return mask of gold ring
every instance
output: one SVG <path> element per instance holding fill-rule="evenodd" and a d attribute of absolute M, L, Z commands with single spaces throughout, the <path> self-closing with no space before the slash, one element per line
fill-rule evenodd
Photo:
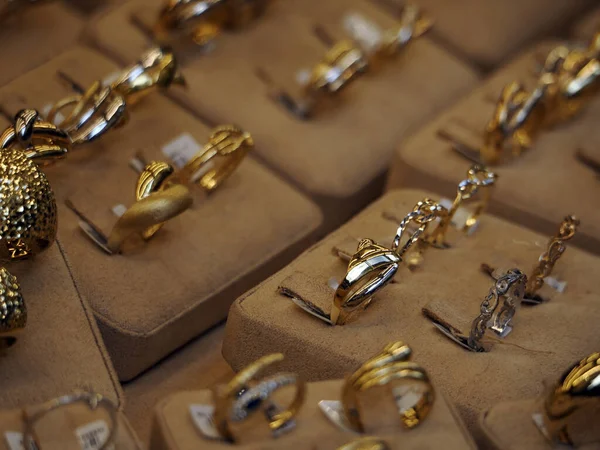
<path fill-rule="evenodd" d="M 555 48 L 549 53 L 544 65 L 543 76 L 547 78 L 550 86 L 546 101 L 547 105 L 547 112 L 546 125 L 552 125 L 570 120 L 597 94 L 600 81 L 600 32 L 597 32 L 586 49 L 572 48 L 563 45 Z"/>
<path fill-rule="evenodd" d="M 222 437 L 231 442 L 236 442 L 230 425 L 232 421 L 243 421 L 259 408 L 263 406 L 272 392 L 284 386 L 295 385 L 296 389 L 294 397 L 286 409 L 277 411 L 268 416 L 270 430 L 277 433 L 290 423 L 298 413 L 304 402 L 306 385 L 304 381 L 295 375 L 286 373 L 260 380 L 259 376 L 274 364 L 284 360 L 283 354 L 275 353 L 261 358 L 248 366 L 239 373 L 227 384 L 216 386 L 213 390 L 213 394 L 215 409 L 213 418 L 217 429 Z"/>
<path fill-rule="evenodd" d="M 365 437 L 363 438 L 359 438 L 339 447 L 337 450 L 390 450 L 389 445 L 383 440 L 378 438 L 370 437 Z"/>
<path fill-rule="evenodd" d="M 536 303 L 540 303 L 544 300 L 535 294 L 541 289 L 545 282 L 545 278 L 549 276 L 552 272 L 556 263 L 560 258 L 566 249 L 566 242 L 573 238 L 581 222 L 576 217 L 571 215 L 564 218 L 561 224 L 557 235 L 551 238 L 544 253 L 539 257 L 538 262 L 528 279 L 525 295 L 527 299 Z"/>
<path fill-rule="evenodd" d="M 600 393 L 600 353 L 593 353 L 567 370 L 559 380 L 556 386 L 550 390 L 546 397 L 544 405 L 543 423 L 546 437 L 551 441 L 578 448 L 587 444 L 596 443 L 600 440 L 600 429 L 596 426 L 591 425 L 598 422 L 598 409 Z"/>
<path fill-rule="evenodd" d="M 478 165 L 474 165 L 467 171 L 467 178 L 459 183 L 456 196 L 451 207 L 434 230 L 424 238 L 427 243 L 438 248 L 448 248 L 449 246 L 446 240 L 446 236 L 449 226 L 457 211 L 467 202 L 472 202 L 474 196 L 481 192 L 481 200 L 476 203 L 470 213 L 470 214 L 461 230 L 466 234 L 470 234 L 478 224 L 481 216 L 487 208 L 497 177 L 495 173 L 488 171 L 485 167 Z"/>
<path fill-rule="evenodd" d="M 521 84 L 513 82 L 504 87 L 501 94 L 491 120 L 487 123 L 484 134 L 484 144 L 481 150 L 481 159 L 485 165 L 498 165 L 502 160 L 505 148 L 510 147 L 514 156 L 518 156 L 525 150 L 530 148 L 544 124 L 546 114 L 545 99 L 548 86 L 543 79 L 537 88 L 530 93 Z"/>
<path fill-rule="evenodd" d="M 18 336 L 26 326 L 27 320 L 27 310 L 17 278 L 14 276 L 3 267 L 0 270 L 0 349 L 4 349 L 10 347 L 15 344 Z"/>
<path fill-rule="evenodd" d="M 165 90 L 172 85 L 186 86 L 185 79 L 179 71 L 179 66 L 176 58 L 173 52 L 164 50 L 160 48 L 153 48 L 144 53 L 138 62 L 123 70 L 121 75 L 111 84 L 111 88 L 120 94 L 125 98 L 127 104 L 131 106 L 137 103 L 147 95 L 157 89 L 161 90 Z"/>
<path fill-rule="evenodd" d="M 192 197 L 187 187 L 177 183 L 169 183 L 168 179 L 175 170 L 165 162 L 153 162 L 148 164 L 139 176 L 136 188 L 136 202 L 122 215 L 114 226 L 107 240 L 107 246 L 111 253 L 119 253 L 125 241 L 133 234 L 138 234 L 148 241 L 162 227 L 165 222 L 178 216 L 187 210 L 192 204 Z"/>
<path fill-rule="evenodd" d="M 96 81 L 81 95 L 75 95 L 59 100 L 50 110 L 47 115 L 48 122 L 55 123 L 68 134 L 72 142 L 77 145 L 92 142 L 111 130 L 125 125 L 128 120 L 125 98 L 118 92 L 108 86 L 104 87 L 100 81 Z M 72 107 L 62 120 L 58 121 L 58 113 L 68 107 Z"/>
<path fill-rule="evenodd" d="M 357 47 L 350 41 L 345 40 L 337 43 L 328 51 L 322 61 L 313 68 L 304 89 L 306 100 L 306 104 L 304 114 L 309 115 L 314 114 L 316 110 L 334 96 L 336 96 L 362 74 L 366 73 L 369 63 L 365 54 L 362 50 Z"/>
<path fill-rule="evenodd" d="M 401 259 L 413 245 L 422 239 L 428 228 L 435 220 L 443 220 L 448 214 L 448 210 L 429 198 L 426 198 L 416 204 L 412 212 L 407 215 L 401 222 L 396 232 L 391 249 L 395 251 Z M 411 224 L 415 224 L 418 228 L 407 239 L 405 243 L 401 245 L 408 229 Z"/>
<path fill-rule="evenodd" d="M 364 433 L 365 429 L 361 417 L 359 395 L 374 387 L 387 385 L 397 380 L 412 381 L 424 387 L 419 400 L 408 408 L 400 407 L 399 403 L 402 399 L 402 395 L 394 391 L 394 398 L 398 406 L 403 424 L 407 429 L 411 429 L 423 422 L 429 413 L 435 401 L 435 392 L 427 373 L 420 365 L 409 361 L 412 353 L 410 348 L 401 342 L 397 342 L 388 345 L 381 354 L 369 360 L 347 379 L 342 389 L 342 401 L 346 417 L 351 428 L 358 433 Z"/>
<path fill-rule="evenodd" d="M 111 422 L 110 427 L 110 431 L 102 444 L 95 447 L 99 450 L 105 450 L 112 447 L 118 429 L 117 408 L 110 400 L 99 394 L 86 392 L 81 392 L 57 398 L 51 402 L 41 410 L 32 416 L 26 419 L 26 425 L 23 437 L 24 448 L 42 448 L 35 438 L 35 425 L 46 415 L 54 411 L 76 403 L 82 403 L 88 406 L 93 411 L 102 408 L 108 413 Z"/>
<path fill-rule="evenodd" d="M 243 160 L 249 151 L 254 148 L 254 143 L 250 134 L 233 125 L 224 125 L 214 129 L 209 141 L 200 152 L 193 157 L 176 175 L 179 181 L 184 184 L 193 183 L 197 184 L 210 193 L 218 188 L 235 170 Z"/>
<path fill-rule="evenodd" d="M 0 213 L 2 225 L 0 232 L 0 260 L 7 261 L 26 258 L 39 253 L 51 246 L 55 239 L 57 230 L 57 209 L 54 193 L 46 176 L 36 163 L 44 164 L 55 158 L 60 158 L 66 154 L 69 144 L 68 136 L 53 125 L 40 120 L 36 110 L 23 110 L 16 115 L 14 125 L 6 129 L 0 137 L 0 177 L 4 182 L 0 185 Z"/>
<path fill-rule="evenodd" d="M 166 42 L 173 35 L 191 36 L 194 42 L 199 45 L 206 45 L 214 39 L 225 29 L 236 29 L 241 28 L 262 15 L 270 4 L 272 0 L 252 0 L 241 2 L 225 0 L 168 0 L 160 12 L 154 31 L 155 36 L 159 41 Z"/>
<path fill-rule="evenodd" d="M 392 280 L 398 269 L 401 258 L 393 251 L 377 244 L 372 239 L 364 239 L 358 244 L 358 249 L 349 262 L 347 273 L 335 292 L 330 318 L 333 325 L 342 325 L 346 323 L 350 315 L 357 310 L 366 308 L 371 301 L 374 295 Z"/>

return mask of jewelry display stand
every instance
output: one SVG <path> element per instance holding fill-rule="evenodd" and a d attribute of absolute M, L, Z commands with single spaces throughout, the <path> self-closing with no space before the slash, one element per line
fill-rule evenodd
<path fill-rule="evenodd" d="M 11 273 L 17 277 L 28 312 L 27 326 L 14 346 L 0 353 L 0 362 L 2 369 L 2 386 L 0 398 L 0 409 L 12 409 L 24 404 L 44 402 L 76 389 L 88 388 L 103 393 L 114 403 L 120 406 L 122 401 L 122 392 L 90 309 L 82 297 L 63 258 L 64 249 L 60 241 L 45 252 L 28 261 L 16 262 L 9 266 Z"/>
<path fill-rule="evenodd" d="M 101 410 L 91 411 L 88 406 L 81 404 L 72 404 L 46 414 L 35 426 L 34 430 L 37 441 L 44 448 L 59 448 L 63 450 L 81 450 L 82 446 L 78 437 L 85 439 L 86 432 L 89 437 L 85 448 L 94 449 L 99 447 L 93 444 L 98 436 L 88 435 L 104 427 L 111 425 L 110 418 L 106 412 Z M 38 406 L 24 409 L 0 411 L 0 450 L 14 450 L 18 448 L 10 445 L 16 433 L 22 434 L 25 430 L 25 418 L 29 418 L 42 407 Z M 144 448 L 124 415 L 118 411 L 117 416 L 117 426 L 113 442 L 114 450 L 140 450 Z"/>
<path fill-rule="evenodd" d="M 56 1 L 24 8 L 23 13 L 18 13 L 2 22 L 2 28 L 0 32 L 0 40 L 3 44 L 1 54 L 5 62 L 0 73 L 0 87 L 20 75 L 44 63 L 76 42 L 83 28 L 83 20 L 60 1 Z"/>
<path fill-rule="evenodd" d="M 260 424 L 260 419 L 249 418 L 248 422 L 254 423 L 254 437 L 250 437 L 253 433 L 243 433 L 247 440 L 234 444 L 205 438 L 197 428 L 191 416 L 190 406 L 195 405 L 212 405 L 212 392 L 208 390 L 176 393 L 162 400 L 155 408 L 153 433 L 151 443 L 151 450 L 191 450 L 200 448 L 208 450 L 214 450 L 236 448 L 245 450 L 256 449 L 312 449 L 317 450 L 334 449 L 362 435 L 342 430 L 335 425 L 323 414 L 318 405 L 320 400 L 340 400 L 343 380 L 332 380 L 308 384 L 304 405 L 295 419 L 296 428 L 276 438 L 271 437 L 267 423 Z M 369 401 L 369 408 L 364 408 L 364 415 L 369 416 L 365 423 L 367 434 L 376 436 L 384 440 L 390 445 L 390 449 L 408 449 L 431 450 L 443 447 L 449 450 L 463 450 L 476 448 L 458 416 L 442 395 L 438 395 L 429 415 L 419 426 L 411 430 L 403 429 L 397 411 L 393 409 L 393 401 L 390 397 L 382 398 L 375 395 L 376 402 Z M 262 424 L 266 430 L 261 436 L 258 434 Z M 390 394 L 386 389 L 380 394 Z"/>
<path fill-rule="evenodd" d="M 480 426 L 487 437 L 490 447 L 499 450 L 564 450 L 572 447 L 549 442 L 535 424 L 532 416 L 543 411 L 542 399 L 529 399 L 500 403 L 481 415 Z M 582 416 L 581 429 L 577 432 L 588 429 L 595 432 L 597 428 L 597 422 L 587 423 Z M 600 450 L 600 443 L 576 446 L 577 450 Z"/>
<path fill-rule="evenodd" d="M 425 251 L 422 266 L 412 273 L 403 262 L 393 282 L 376 295 L 372 305 L 347 325 L 333 327 L 305 312 L 278 291 L 284 288 L 329 313 L 335 292 L 329 285 L 332 278 L 339 282 L 346 272 L 347 264 L 336 253 L 354 253 L 359 239 L 370 237 L 385 246 L 390 246 L 398 224 L 417 202 L 427 196 L 435 199 L 434 194 L 413 190 L 392 191 L 266 281 L 234 302 L 229 314 L 222 354 L 235 371 L 266 354 L 282 351 L 287 357 L 281 364 L 281 370 L 293 371 L 311 381 L 343 377 L 391 340 L 401 340 L 413 348 L 416 362 L 424 366 L 436 382 L 437 388 L 455 404 L 471 431 L 478 437 L 476 424 L 479 413 L 497 403 L 499 398 L 507 400 L 531 397 L 539 393 L 539 374 L 558 376 L 566 366 L 579 357 L 596 349 L 595 335 L 600 314 L 598 307 L 596 280 L 600 275 L 596 258 L 575 248 L 569 248 L 556 266 L 553 277 L 569 282 L 565 292 L 560 294 L 545 286 L 540 294 L 551 299 L 546 303 L 532 308 L 522 307 L 515 318 L 513 331 L 504 341 L 496 340 L 488 353 L 471 353 L 442 335 L 423 314 L 423 308 L 467 327 L 461 329 L 468 334 L 471 323 L 480 313 L 480 305 L 495 282 L 480 270 L 482 262 L 503 270 L 517 267 L 530 274 L 549 238 L 489 215 L 483 216 L 476 232 L 470 237 L 462 237 L 446 250 L 430 248 Z M 562 219 L 563 211 L 556 211 L 556 229 Z M 455 187 L 446 195 L 453 198 Z"/>
<path fill-rule="evenodd" d="M 435 39 L 444 42 L 446 47 L 469 60 L 487 69 L 497 66 L 533 39 L 548 33 L 559 31 L 593 2 L 586 0 L 571 1 L 561 0 L 549 2 L 545 0 L 528 0 L 524 2 L 509 1 L 505 2 L 490 2 L 475 0 L 459 0 L 451 2 L 444 0 L 419 0 L 417 3 L 434 16 L 436 21 L 432 34 Z M 390 0 L 401 5 L 403 0 Z"/>
<path fill-rule="evenodd" d="M 214 48 L 210 53 L 197 48 L 174 48 L 183 60 L 183 71 L 190 87 L 187 92 L 169 92 L 172 98 L 211 123 L 232 121 L 252 131 L 261 145 L 255 152 L 265 163 L 311 196 L 324 212 L 324 231 L 331 230 L 359 211 L 381 193 L 389 159 L 399 139 L 429 119 L 435 112 L 472 88 L 477 78 L 472 70 L 435 45 L 426 37 L 418 38 L 408 49 L 358 80 L 341 95 L 338 103 L 307 121 L 295 116 L 270 95 L 276 85 L 298 99 L 300 88 L 296 80 L 303 69 L 312 69 L 324 56 L 328 48 L 315 34 L 314 28 L 318 24 L 336 41 L 346 36 L 342 24 L 345 14 L 356 11 L 386 27 L 395 23 L 389 15 L 365 0 L 308 0 L 301 2 L 274 2 L 264 15 L 248 28 L 235 33 L 225 33 L 216 39 Z M 156 19 L 161 1 L 131 1 L 98 19 L 88 33 L 91 44 L 122 63 L 150 45 L 148 33 Z M 272 85 L 259 76 L 262 71 L 272 80 Z"/>
<path fill-rule="evenodd" d="M 600 31 L 600 7 L 586 15 L 584 19 L 578 23 L 576 25 L 573 31 L 575 38 L 585 42 L 589 41 L 593 36 L 595 32 Z"/>
<path fill-rule="evenodd" d="M 317 207 L 251 158 L 247 158 L 230 178 L 208 197 L 199 187 L 192 186 L 194 205 L 180 216 L 168 222 L 152 240 L 125 247 L 123 254 L 110 256 L 97 247 L 79 228 L 79 219 L 64 203 L 68 199 L 101 230 L 108 234 L 117 219 L 111 208 L 119 204 L 132 205 L 138 174 L 127 165 L 136 152 L 142 151 L 147 160 L 168 160 L 161 150 L 163 145 L 186 132 L 202 146 L 208 139 L 211 129 L 156 92 L 131 109 L 130 122 L 120 129 L 113 130 L 97 141 L 74 149 L 67 158 L 46 170 L 57 196 L 65 256 L 79 290 L 91 304 L 120 379 L 129 380 L 196 336 L 223 320 L 233 299 L 287 263 L 314 240 L 314 233 L 320 224 L 321 216 Z M 118 67 L 95 51 L 79 48 L 64 54 L 0 90 L 0 105 L 7 111 L 16 111 L 24 106 L 40 108 L 71 93 L 58 79 L 57 72 L 61 71 L 84 86 L 115 71 Z M 255 138 L 258 147 L 263 143 Z"/>
<path fill-rule="evenodd" d="M 600 185 L 596 172 L 575 158 L 578 148 L 593 154 L 600 154 L 594 143 L 600 138 L 600 130 L 597 125 L 597 117 L 600 112 L 600 97 L 569 123 L 551 130 L 542 131 L 533 146 L 519 157 L 500 166 L 490 168 L 500 177 L 489 208 L 490 212 L 548 235 L 555 233 L 558 221 L 566 214 L 575 214 L 582 220 L 581 232 L 574 237 L 573 243 L 593 253 L 600 253 L 600 209 L 596 208 Z M 504 85 L 513 81 L 523 81 L 530 88 L 534 85 L 535 69 L 545 58 L 548 51 L 559 43 L 547 42 L 536 46 L 501 70 L 470 95 L 400 145 L 391 168 L 388 184 L 389 189 L 408 187 L 451 193 L 456 189 L 456 183 L 464 173 L 469 161 L 451 149 L 452 144 L 438 135 L 440 131 L 455 135 L 466 145 L 477 148 L 483 143 L 483 131 L 487 121 L 492 117 L 496 101 Z"/>

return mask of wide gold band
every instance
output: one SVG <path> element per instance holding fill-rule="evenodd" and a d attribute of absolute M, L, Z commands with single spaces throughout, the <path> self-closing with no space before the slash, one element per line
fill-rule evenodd
<path fill-rule="evenodd" d="M 213 389 L 213 396 L 215 408 L 213 420 L 217 429 L 222 437 L 231 442 L 236 441 L 231 428 L 232 419 L 243 420 L 251 414 L 256 408 L 251 411 L 247 409 L 247 404 L 242 397 L 246 391 L 254 400 L 259 400 L 261 404 L 266 402 L 271 392 L 282 386 L 294 384 L 296 389 L 294 397 L 286 408 L 269 416 L 269 427 L 272 432 L 277 432 L 290 423 L 298 413 L 304 403 L 306 386 L 303 380 L 292 374 L 280 374 L 260 381 L 259 376 L 273 365 L 283 360 L 283 354 L 277 353 L 261 358 L 248 366 L 240 372 L 226 385 L 219 385 Z M 242 399 L 242 404 L 238 406 L 237 401 Z"/>
<path fill-rule="evenodd" d="M 342 401 L 345 413 L 350 426 L 354 431 L 362 433 L 365 431 L 361 417 L 361 413 L 359 396 L 374 387 L 387 385 L 399 380 L 423 384 L 423 392 L 417 402 L 409 408 L 403 408 L 400 413 L 400 417 L 404 426 L 409 429 L 416 427 L 426 418 L 435 400 L 435 393 L 426 371 L 419 365 L 409 361 L 411 354 L 410 348 L 400 342 L 387 345 L 382 353 L 369 360 L 347 379 L 342 389 Z M 395 396 L 394 400 L 398 403 L 401 397 Z"/>

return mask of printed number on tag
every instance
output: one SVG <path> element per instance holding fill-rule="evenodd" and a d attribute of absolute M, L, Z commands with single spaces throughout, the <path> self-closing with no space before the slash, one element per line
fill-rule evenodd
<path fill-rule="evenodd" d="M 106 422 L 102 420 L 98 420 L 80 427 L 75 430 L 75 433 L 79 441 L 82 450 L 96 450 L 102 447 L 108 438 L 110 433 L 109 428 Z M 108 449 L 114 449 L 114 446 L 110 445 Z"/>
<path fill-rule="evenodd" d="M 163 154 L 169 158 L 177 168 L 181 169 L 184 165 L 198 153 L 202 148 L 190 133 L 183 133 L 163 146 L 162 149 Z"/>

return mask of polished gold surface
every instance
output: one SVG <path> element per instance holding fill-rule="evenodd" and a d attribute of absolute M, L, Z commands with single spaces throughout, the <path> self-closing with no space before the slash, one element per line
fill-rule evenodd
<path fill-rule="evenodd" d="M 537 292 L 544 284 L 545 278 L 551 275 L 555 265 L 567 248 L 565 243 L 574 237 L 580 222 L 575 216 L 568 216 L 563 219 L 557 235 L 551 238 L 548 243 L 547 248 L 543 254 L 539 258 L 538 263 L 534 268 L 531 275 L 529 276 L 525 295 L 529 298 L 535 298 Z"/>
<path fill-rule="evenodd" d="M 284 373 L 261 380 L 260 375 L 285 358 L 281 353 L 274 353 L 261 358 L 248 366 L 237 374 L 229 383 L 216 386 L 213 390 L 213 399 L 215 407 L 213 421 L 222 438 L 235 443 L 235 437 L 231 427 L 232 423 L 245 420 L 258 409 L 264 410 L 270 430 L 276 433 L 290 425 L 304 403 L 306 386 L 302 379 L 293 374 Z M 267 413 L 266 408 L 270 396 L 275 390 L 288 385 L 295 385 L 295 394 L 286 409 L 281 410 L 277 407 L 275 412 Z M 243 399 L 246 395 L 250 399 Z"/>
<path fill-rule="evenodd" d="M 233 125 L 223 125 L 214 129 L 207 143 L 202 150 L 186 163 L 184 167 L 176 174 L 177 179 L 184 184 L 194 183 L 209 192 L 213 191 L 229 178 L 246 156 L 254 147 L 254 142 L 250 134 Z"/>
<path fill-rule="evenodd" d="M 398 269 L 401 258 L 393 251 L 376 243 L 370 239 L 364 239 L 359 243 L 357 251 L 349 262 L 346 275 L 337 288 L 334 297 L 330 318 L 332 325 L 344 325 L 353 313 L 363 310 L 370 304 L 374 295 L 392 280 Z"/>
<path fill-rule="evenodd" d="M 109 86 L 103 86 L 100 81 L 96 81 L 83 93 L 61 99 L 51 108 L 47 115 L 47 119 L 67 132 L 73 144 L 79 145 L 91 142 L 103 136 L 106 132 L 125 125 L 129 119 L 124 97 Z M 59 113 L 64 116 L 59 120 Z"/>
<path fill-rule="evenodd" d="M 164 162 L 153 162 L 148 164 L 139 176 L 136 188 L 136 202 L 122 215 L 114 226 L 107 240 L 107 247 L 113 253 L 119 253 L 125 241 L 132 235 L 139 235 L 146 239 L 150 239 L 162 227 L 164 223 L 178 216 L 191 207 L 192 203 L 192 198 L 188 188 L 180 184 L 171 184 L 166 181 L 173 172 L 173 168 Z"/>
<path fill-rule="evenodd" d="M 461 229 L 464 233 L 469 234 L 477 227 L 481 216 L 487 208 L 497 178 L 496 174 L 479 165 L 474 165 L 467 171 L 467 178 L 459 183 L 456 196 L 448 212 L 440 221 L 433 231 L 424 237 L 424 241 L 438 248 L 448 248 L 447 235 L 448 229 L 457 211 L 468 203 L 475 204 Z M 478 202 L 473 198 L 479 193 L 481 197 Z"/>
<path fill-rule="evenodd" d="M 377 355 L 366 362 L 346 380 L 342 392 L 342 401 L 345 413 L 351 428 L 355 431 L 361 433 L 365 432 L 361 417 L 365 412 L 361 411 L 359 396 L 366 395 L 369 390 L 378 387 L 391 385 L 395 400 L 403 426 L 408 429 L 412 429 L 422 423 L 428 415 L 435 401 L 435 392 L 427 373 L 421 366 L 410 361 L 412 353 L 411 348 L 401 342 L 395 342 L 387 345 L 381 354 Z M 405 393 L 401 393 L 394 387 L 399 381 L 403 387 L 415 385 L 421 388 L 420 396 L 416 402 L 408 407 L 401 405 Z"/>
<path fill-rule="evenodd" d="M 566 371 L 555 386 L 549 390 L 544 403 L 544 422 L 545 434 L 551 441 L 577 448 L 582 445 L 596 443 L 600 440 L 600 432 L 597 427 L 600 396 L 600 353 L 593 353 Z M 587 429 L 576 422 L 583 421 L 588 424 Z"/>
<path fill-rule="evenodd" d="M 263 14 L 273 0 L 167 0 L 160 12 L 154 30 L 155 38 L 164 43 L 169 42 L 178 37 L 190 37 L 197 45 L 206 45 L 212 41 L 225 30 L 242 28 Z"/>
<path fill-rule="evenodd" d="M 180 71 L 178 62 L 173 52 L 158 48 L 153 48 L 144 53 L 138 62 L 124 69 L 121 74 L 111 85 L 112 89 L 122 95 L 125 99 L 128 106 L 134 105 L 140 101 L 146 96 L 156 90 L 165 90 L 173 85 L 186 86 L 186 82 Z"/>
<path fill-rule="evenodd" d="M 55 240 L 57 229 L 57 218 L 56 203 L 53 191 L 44 173 L 36 163 L 43 164 L 65 155 L 69 145 L 68 137 L 53 125 L 40 120 L 35 110 L 23 110 L 17 114 L 13 125 L 5 130 L 0 137 L 0 181 L 0 211 L 2 227 L 0 229 L 0 260 L 6 261 L 26 258 L 35 255 L 48 248 Z"/>
<path fill-rule="evenodd" d="M 17 279 L 9 272 L 4 267 L 0 267 L 0 350 L 6 348 L 11 347 L 16 341 L 19 333 L 24 329 L 27 322 L 27 309 Z"/>

